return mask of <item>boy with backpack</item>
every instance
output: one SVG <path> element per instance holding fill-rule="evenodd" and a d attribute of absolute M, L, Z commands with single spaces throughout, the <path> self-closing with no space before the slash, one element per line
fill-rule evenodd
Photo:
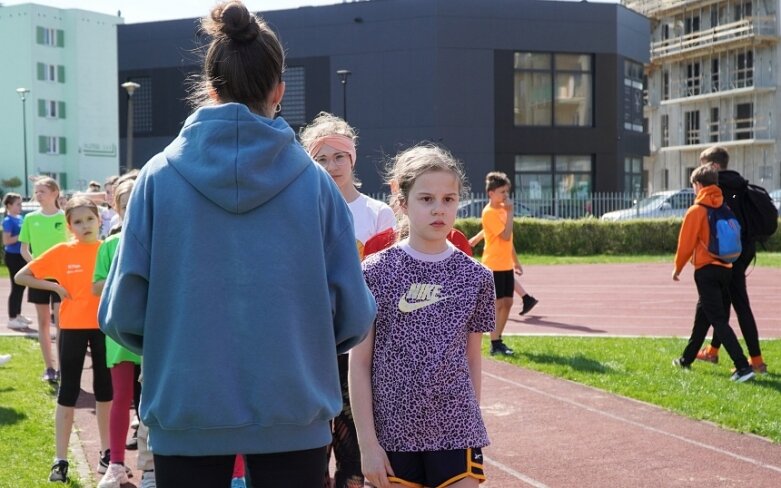
<path fill-rule="evenodd" d="M 722 192 L 717 185 L 719 174 L 717 169 L 710 165 L 699 166 L 692 174 L 690 180 L 696 194 L 695 203 L 687 211 L 682 222 L 675 259 L 675 267 L 672 275 L 673 281 L 679 281 L 679 276 L 687 261 L 691 260 L 695 268 L 694 277 L 698 294 L 694 324 L 690 338 L 680 358 L 673 360 L 673 365 L 680 368 L 689 369 L 705 339 L 710 324 L 721 339 L 736 368 L 730 380 L 738 382 L 744 382 L 754 377 L 753 369 L 749 364 L 735 335 L 728 322 L 728 289 L 732 265 L 728 262 L 740 255 L 740 228 L 734 216 L 724 204 Z"/>
<path fill-rule="evenodd" d="M 713 146 L 700 153 L 700 165 L 712 165 L 718 170 L 719 180 L 718 185 L 722 191 L 724 199 L 735 214 L 742 228 L 741 242 L 742 246 L 742 254 L 733 264 L 732 274 L 729 284 L 729 299 L 735 310 L 738 322 L 750 356 L 749 360 L 756 373 L 767 373 L 767 367 L 762 357 L 759 340 L 757 325 L 750 305 L 746 283 L 746 271 L 756 254 L 756 242 L 762 242 L 775 232 L 778 224 L 778 214 L 771 198 L 763 188 L 750 184 L 736 171 L 728 169 L 729 155 L 726 149 L 720 146 Z M 697 359 L 718 364 L 718 355 L 721 343 L 718 333 L 714 333 L 711 344 L 698 352 Z M 727 310 L 729 318 L 729 304 Z"/>

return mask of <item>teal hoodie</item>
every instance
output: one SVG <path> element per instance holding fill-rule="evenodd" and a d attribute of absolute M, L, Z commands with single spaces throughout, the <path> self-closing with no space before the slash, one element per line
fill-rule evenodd
<path fill-rule="evenodd" d="M 139 414 L 150 430 L 150 445 L 156 454 L 193 456 L 285 452 L 323 447 L 331 441 L 329 422 L 343 408 L 336 357 L 364 339 L 375 317 L 376 305 L 362 276 L 350 212 L 329 175 L 307 155 L 295 138 L 294 132 L 281 117 L 273 120 L 251 113 L 244 105 L 233 103 L 201 108 L 188 118 L 179 136 L 161 153 L 152 158 L 140 173 L 128 207 L 121 241 L 103 292 L 98 316 L 102 331 L 143 358 L 143 393 Z"/>

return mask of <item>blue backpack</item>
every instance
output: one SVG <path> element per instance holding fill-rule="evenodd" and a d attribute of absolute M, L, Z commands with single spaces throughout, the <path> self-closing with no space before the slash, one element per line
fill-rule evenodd
<path fill-rule="evenodd" d="M 714 257 L 726 263 L 732 263 L 736 261 L 742 253 L 741 234 L 741 227 L 735 215 L 729 207 L 723 204 L 721 207 L 714 208 L 703 205 L 707 210 L 707 217 L 709 226 L 710 234 L 708 245 L 708 251 Z"/>

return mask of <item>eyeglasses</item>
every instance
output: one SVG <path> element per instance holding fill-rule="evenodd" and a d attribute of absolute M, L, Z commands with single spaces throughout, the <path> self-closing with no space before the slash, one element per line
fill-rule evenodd
<path fill-rule="evenodd" d="M 348 153 L 342 152 L 337 152 L 330 156 L 319 156 L 314 160 L 323 167 L 327 167 L 332 164 L 338 166 L 342 166 L 350 164 L 350 157 Z"/>

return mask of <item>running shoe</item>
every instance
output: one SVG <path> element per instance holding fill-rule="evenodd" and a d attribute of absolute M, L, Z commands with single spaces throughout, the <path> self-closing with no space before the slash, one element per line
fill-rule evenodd
<path fill-rule="evenodd" d="M 523 316 L 533 309 L 538 303 L 538 300 L 532 296 L 527 294 L 522 298 L 523 306 L 521 311 L 519 315 Z"/>
<path fill-rule="evenodd" d="M 18 317 L 11 319 L 7 322 L 7 327 L 12 330 L 24 330 L 28 329 L 28 323 L 25 322 Z"/>
<path fill-rule="evenodd" d="M 719 361 L 719 357 L 718 353 L 712 353 L 710 349 L 707 347 L 700 350 L 697 354 L 696 359 L 701 361 L 710 362 L 717 365 Z"/>
<path fill-rule="evenodd" d="M 52 368 L 47 368 L 44 372 L 41 379 L 44 381 L 48 381 L 50 383 L 57 383 L 59 378 L 57 371 Z"/>
<path fill-rule="evenodd" d="M 0 365 L 3 365 L 10 361 L 12 357 L 10 354 L 3 354 L 5 355 L 0 355 Z"/>
<path fill-rule="evenodd" d="M 672 365 L 678 368 L 688 370 L 690 369 L 690 365 L 684 362 L 683 358 L 677 358 L 672 361 Z"/>
<path fill-rule="evenodd" d="M 124 464 L 111 463 L 99 483 L 97 488 L 121 488 L 121 484 L 129 483 L 129 481 Z"/>
<path fill-rule="evenodd" d="M 753 369 L 750 365 L 737 371 L 733 373 L 730 379 L 735 382 L 741 383 L 750 380 L 756 376 Z"/>
<path fill-rule="evenodd" d="M 61 460 L 56 462 L 52 465 L 51 470 L 49 477 L 49 482 L 59 482 L 66 483 L 68 480 L 67 474 L 68 474 L 69 465 L 68 461 Z"/>

